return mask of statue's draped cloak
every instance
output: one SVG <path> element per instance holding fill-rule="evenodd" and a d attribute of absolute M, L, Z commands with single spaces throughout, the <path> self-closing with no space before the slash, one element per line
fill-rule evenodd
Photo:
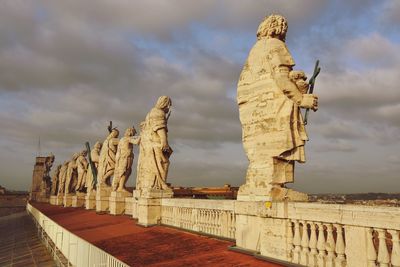
<path fill-rule="evenodd" d="M 250 52 L 247 60 L 242 70 L 238 84 L 237 99 L 239 107 L 240 119 L 242 126 L 242 139 L 244 148 L 250 162 L 259 161 L 264 159 L 277 158 L 288 160 L 295 160 L 301 162 L 305 162 L 304 146 L 306 140 L 308 140 L 299 107 L 295 102 L 288 98 L 278 86 L 274 79 L 274 72 L 281 71 L 281 66 L 287 66 L 290 70 L 295 64 L 284 42 L 274 38 L 263 38 L 258 40 Z"/>

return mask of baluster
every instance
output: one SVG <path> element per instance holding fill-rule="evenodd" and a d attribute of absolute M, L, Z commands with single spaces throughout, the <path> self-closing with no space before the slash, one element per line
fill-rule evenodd
<path fill-rule="evenodd" d="M 325 242 L 324 227 L 322 223 L 318 222 L 317 224 L 318 228 L 318 240 L 317 242 L 318 256 L 317 260 L 318 266 L 325 266 L 326 252 L 325 246 Z"/>
<path fill-rule="evenodd" d="M 373 240 L 373 230 L 372 228 L 368 228 L 367 231 L 367 254 L 368 266 L 371 267 L 376 267 L 377 254 L 375 248 Z"/>
<path fill-rule="evenodd" d="M 336 251 L 337 256 L 336 259 L 336 267 L 344 267 L 346 264 L 345 251 L 345 247 L 343 235 L 343 227 L 339 224 L 337 224 L 333 225 L 335 226 L 337 232 Z"/>
<path fill-rule="evenodd" d="M 293 261 L 293 253 L 294 248 L 293 241 L 293 223 L 289 220 L 287 220 L 287 245 L 288 243 L 287 250 L 287 255 L 288 261 Z"/>
<path fill-rule="evenodd" d="M 311 250 L 309 256 L 308 265 L 311 266 L 317 266 L 317 254 L 318 256 L 317 247 L 317 239 L 316 230 L 316 226 L 314 222 L 310 222 L 310 227 L 311 233 L 310 237 L 309 246 Z"/>
<path fill-rule="evenodd" d="M 301 245 L 300 227 L 299 222 L 298 220 L 294 220 L 294 234 L 293 243 L 295 247 L 294 249 L 293 258 L 292 262 L 296 263 L 300 263 L 300 255 L 301 249 L 300 245 Z"/>
<path fill-rule="evenodd" d="M 327 249 L 326 266 L 328 267 L 332 267 L 334 266 L 335 252 L 335 246 L 336 248 L 335 242 L 333 236 L 333 229 L 332 224 L 327 224 L 327 232 L 326 251 Z"/>
<path fill-rule="evenodd" d="M 378 251 L 378 262 L 380 267 L 388 267 L 390 262 L 390 259 L 388 250 L 386 242 L 386 231 L 383 229 L 376 229 L 376 230 L 378 233 L 379 244 Z"/>
<path fill-rule="evenodd" d="M 308 264 L 309 246 L 308 227 L 308 226 L 307 222 L 303 221 L 301 222 L 302 226 L 302 234 L 301 243 L 302 249 L 300 257 L 300 264 L 307 266 Z"/>
<path fill-rule="evenodd" d="M 400 267 L 400 244 L 399 235 L 399 231 L 395 230 L 388 230 L 392 237 L 392 244 L 391 263 L 393 267 Z"/>

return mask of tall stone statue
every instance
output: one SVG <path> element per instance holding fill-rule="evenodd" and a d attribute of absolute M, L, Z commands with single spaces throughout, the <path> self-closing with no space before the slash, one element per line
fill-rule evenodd
<path fill-rule="evenodd" d="M 242 127 L 242 138 L 244 149 L 249 160 L 249 165 L 246 176 L 246 183 L 240 187 L 238 194 L 238 200 L 307 200 L 307 195 L 284 187 L 284 184 L 294 182 L 294 161 L 305 162 L 304 144 L 308 139 L 299 108 L 309 108 L 316 111 L 318 107 L 318 99 L 315 95 L 306 93 L 308 86 L 304 72 L 293 70 L 295 63 L 285 43 L 287 28 L 287 22 L 285 18 L 279 15 L 272 15 L 265 18 L 258 28 L 257 35 L 257 41 L 250 52 L 239 79 L 237 93 L 237 99 Z"/>
<path fill-rule="evenodd" d="M 102 145 L 100 142 L 96 142 L 92 149 L 90 153 L 91 159 L 94 164 L 94 166 L 98 171 L 99 156 Z M 86 179 L 87 193 L 89 193 L 95 190 L 94 187 L 94 179 L 91 167 L 89 165 L 88 168 Z"/>
<path fill-rule="evenodd" d="M 75 188 L 75 190 L 81 192 L 83 191 L 86 184 L 86 176 L 87 174 L 88 162 L 86 158 L 87 152 L 86 150 L 83 150 L 79 155 L 76 161 L 77 169 L 77 176 L 78 174 L 77 184 Z"/>
<path fill-rule="evenodd" d="M 51 191 L 51 195 L 56 195 L 58 191 L 59 183 L 59 176 L 60 170 L 62 166 L 62 164 L 61 164 L 59 165 L 58 165 L 52 177 L 52 184 Z"/>
<path fill-rule="evenodd" d="M 78 153 L 75 153 L 70 161 L 69 161 L 66 174 L 65 187 L 65 195 L 72 193 L 73 193 L 74 190 L 77 182 L 77 174 L 76 167 L 77 169 L 76 161 L 79 155 Z"/>
<path fill-rule="evenodd" d="M 65 185 L 67 170 L 69 161 L 65 161 L 62 165 L 59 172 L 59 176 L 58 178 L 59 182 L 58 195 L 63 195 L 65 190 Z"/>
<path fill-rule="evenodd" d="M 98 172 L 98 186 L 105 186 L 110 187 L 110 180 L 114 173 L 115 167 L 115 160 L 118 142 L 119 142 L 118 135 L 119 137 L 119 131 L 114 128 L 107 137 L 103 143 L 100 153 L 99 159 Z"/>
<path fill-rule="evenodd" d="M 116 155 L 116 162 L 114 176 L 112 183 L 112 190 L 114 191 L 127 192 L 125 185 L 132 171 L 132 165 L 134 157 L 133 150 L 133 144 L 137 145 L 139 142 L 139 138 L 133 136 L 137 133 L 134 127 L 126 129 L 123 139 L 122 137 L 118 144 Z"/>
<path fill-rule="evenodd" d="M 170 108 L 172 103 L 170 98 L 166 96 L 161 96 L 158 100 L 155 106 L 147 115 L 145 121 L 141 124 L 140 155 L 138 163 L 137 186 L 137 190 L 141 190 L 143 192 L 149 192 L 152 190 L 170 190 L 166 182 L 167 178 L 170 161 L 169 160 L 170 156 L 173 152 L 168 142 L 168 131 L 167 124 L 170 112 Z"/>

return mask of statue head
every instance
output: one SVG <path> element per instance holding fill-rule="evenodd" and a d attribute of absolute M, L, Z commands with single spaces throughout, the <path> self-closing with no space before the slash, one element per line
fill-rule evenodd
<path fill-rule="evenodd" d="M 79 156 L 79 153 L 74 153 L 72 157 L 72 160 L 76 160 Z"/>
<path fill-rule="evenodd" d="M 86 150 L 81 151 L 80 155 L 85 157 L 87 154 L 87 150 L 85 149 Z"/>
<path fill-rule="evenodd" d="M 172 104 L 172 103 L 171 99 L 167 96 L 162 96 L 157 100 L 156 107 L 160 109 L 167 113 L 169 110 Z"/>
<path fill-rule="evenodd" d="M 136 133 L 136 129 L 134 127 L 130 127 L 126 129 L 124 136 L 127 137 L 134 136 Z"/>
<path fill-rule="evenodd" d="M 99 151 L 101 148 L 102 144 L 98 141 L 97 141 L 94 146 L 94 149 Z"/>
<path fill-rule="evenodd" d="M 117 128 L 113 128 L 110 133 L 109 136 L 109 137 L 113 138 L 117 138 L 119 135 L 119 130 Z"/>
<path fill-rule="evenodd" d="M 284 17 L 280 15 L 275 15 L 273 14 L 265 18 L 263 22 L 261 22 L 257 31 L 257 39 L 259 40 L 264 37 L 269 38 L 277 38 L 285 42 L 286 34 L 288 27 L 286 19 Z"/>

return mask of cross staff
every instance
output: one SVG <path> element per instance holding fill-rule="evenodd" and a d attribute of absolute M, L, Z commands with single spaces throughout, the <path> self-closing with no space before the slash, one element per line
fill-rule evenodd
<path fill-rule="evenodd" d="M 315 65 L 313 74 L 309 81 L 309 87 L 308 94 L 312 94 L 313 92 L 316 78 L 320 72 L 321 68 L 320 70 L 319 64 L 319 60 L 317 60 Z M 304 121 L 304 125 L 307 125 L 308 120 L 309 108 L 307 108 L 305 114 Z"/>

